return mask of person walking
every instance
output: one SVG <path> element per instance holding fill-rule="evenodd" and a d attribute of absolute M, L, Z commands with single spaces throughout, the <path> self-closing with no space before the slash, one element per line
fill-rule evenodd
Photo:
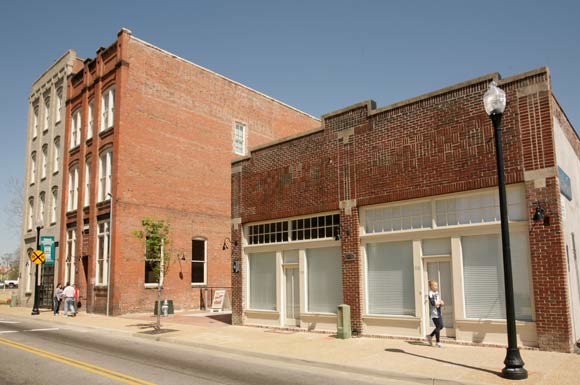
<path fill-rule="evenodd" d="M 66 286 L 63 291 L 64 301 L 64 311 L 63 315 L 68 317 L 68 313 L 70 309 L 71 311 L 71 316 L 74 316 L 75 314 L 74 302 L 75 288 L 72 286 L 67 282 Z"/>
<path fill-rule="evenodd" d="M 80 308 L 80 290 L 76 283 L 75 285 L 74 283 L 74 298 L 73 305 L 75 312 L 74 311 L 74 315 L 75 317 L 77 313 L 79 308 Z"/>
<path fill-rule="evenodd" d="M 53 306 L 54 316 L 57 316 L 59 313 L 60 304 L 61 304 L 63 296 L 63 285 L 59 282 L 55 290 L 53 298 Z"/>
<path fill-rule="evenodd" d="M 429 284 L 430 289 L 428 295 L 430 310 L 430 315 L 435 327 L 431 334 L 427 335 L 427 339 L 430 345 L 433 346 L 433 336 L 437 337 L 436 338 L 436 347 L 442 347 L 440 341 L 440 332 L 443 328 L 443 320 L 441 312 L 441 307 L 444 306 L 444 302 L 440 298 L 438 290 L 438 282 L 430 279 Z"/>

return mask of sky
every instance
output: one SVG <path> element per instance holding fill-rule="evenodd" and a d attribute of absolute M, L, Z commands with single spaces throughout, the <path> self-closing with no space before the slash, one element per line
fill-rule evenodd
<path fill-rule="evenodd" d="M 2 138 L 0 145 L 0 255 L 14 251 L 19 243 L 20 227 L 13 225 L 5 209 L 12 197 L 9 186 L 14 178 L 24 179 L 28 97 L 33 82 L 69 48 L 76 50 L 79 57 L 93 58 L 98 47 L 112 45 L 121 27 L 127 27 L 137 37 L 264 93 L 317 117 L 360 101 L 372 99 L 381 107 L 496 71 L 505 77 L 544 66 L 550 66 L 554 93 L 574 126 L 580 130 L 580 107 L 578 93 L 580 89 L 580 2 L 576 0 L 449 1 L 289 0 L 242 1 L 104 0 L 99 1 L 37 0 L 0 2 L 0 39 L 2 52 L 0 64 L 0 127 Z"/>

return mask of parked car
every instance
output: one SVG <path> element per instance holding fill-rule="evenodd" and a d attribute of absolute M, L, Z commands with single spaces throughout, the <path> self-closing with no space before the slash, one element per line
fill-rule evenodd
<path fill-rule="evenodd" d="M 17 280 L 5 280 L 3 284 L 5 287 L 12 288 L 18 287 L 19 281 L 19 279 L 15 279 Z"/>

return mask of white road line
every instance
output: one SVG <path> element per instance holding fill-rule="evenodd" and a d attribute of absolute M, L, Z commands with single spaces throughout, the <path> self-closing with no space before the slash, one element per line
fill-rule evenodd
<path fill-rule="evenodd" d="M 0 320 L 0 324 L 17 324 L 21 322 L 18 321 L 14 321 Z"/>
<path fill-rule="evenodd" d="M 59 328 L 40 328 L 38 329 L 33 329 L 23 330 L 26 332 L 31 332 L 48 331 L 52 331 L 59 330 Z"/>
<path fill-rule="evenodd" d="M 0 331 L 0 334 L 17 333 L 18 333 L 18 331 L 10 330 L 6 330 L 8 331 Z"/>

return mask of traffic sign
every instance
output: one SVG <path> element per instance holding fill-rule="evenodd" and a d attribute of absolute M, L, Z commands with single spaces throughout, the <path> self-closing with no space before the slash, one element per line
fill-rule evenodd
<path fill-rule="evenodd" d="M 39 265 L 45 262 L 46 257 L 44 252 L 40 250 L 34 250 L 30 255 L 30 259 L 34 264 Z"/>
<path fill-rule="evenodd" d="M 55 258 L 55 250 L 56 244 L 54 236 L 40 236 L 40 242 L 41 250 L 43 250 L 45 254 L 46 258 L 44 264 L 49 265 L 53 265 Z"/>

